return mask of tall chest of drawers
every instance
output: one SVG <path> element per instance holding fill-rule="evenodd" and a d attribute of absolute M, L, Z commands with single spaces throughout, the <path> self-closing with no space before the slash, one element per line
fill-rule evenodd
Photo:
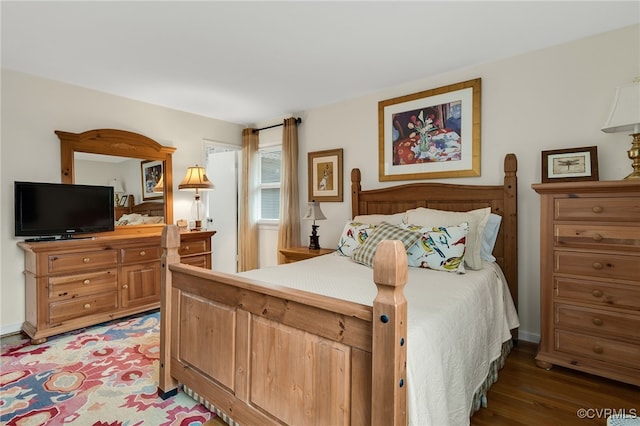
<path fill-rule="evenodd" d="M 104 237 L 63 241 L 25 242 L 17 243 L 24 252 L 25 264 L 25 320 L 21 329 L 31 337 L 33 343 L 42 343 L 50 336 L 83 327 L 158 308 L 160 304 L 161 259 L 162 251 L 159 234 Z M 179 251 L 181 262 L 211 269 L 211 238 L 216 231 L 183 232 Z"/>
<path fill-rule="evenodd" d="M 536 184 L 531 187 L 541 195 L 540 280 L 541 294 L 541 339 L 536 361 L 539 367 L 550 368 L 555 364 L 640 386 L 640 181 L 604 181 L 593 182 Z"/>

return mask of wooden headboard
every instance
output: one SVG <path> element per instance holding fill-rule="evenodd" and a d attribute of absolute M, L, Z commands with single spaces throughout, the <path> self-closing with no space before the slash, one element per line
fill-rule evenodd
<path fill-rule="evenodd" d="M 360 169 L 353 169 L 351 173 L 352 187 L 352 217 L 368 214 L 393 214 L 419 207 L 452 211 L 466 211 L 490 206 L 492 212 L 502 216 L 502 221 L 493 254 L 501 267 L 507 279 L 513 300 L 517 308 L 518 292 L 517 215 L 517 160 L 515 154 L 506 154 L 504 161 L 504 182 L 499 185 L 463 185 L 444 183 L 415 183 L 370 190 L 362 190 Z"/>
<path fill-rule="evenodd" d="M 136 213 L 149 216 L 164 216 L 164 204 L 156 202 L 145 202 L 131 206 L 131 213 Z"/>

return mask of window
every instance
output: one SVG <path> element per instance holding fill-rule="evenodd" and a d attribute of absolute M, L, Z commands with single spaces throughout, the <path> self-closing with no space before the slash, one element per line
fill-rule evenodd
<path fill-rule="evenodd" d="M 280 211 L 280 194 L 281 172 L 281 146 L 259 149 L 259 177 L 260 179 L 258 187 L 259 199 L 259 220 L 278 220 Z"/>

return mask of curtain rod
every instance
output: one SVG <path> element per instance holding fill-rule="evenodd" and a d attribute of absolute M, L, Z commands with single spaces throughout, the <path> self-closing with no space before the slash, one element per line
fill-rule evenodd
<path fill-rule="evenodd" d="M 283 123 L 279 123 L 281 124 L 277 124 L 261 128 L 257 129 L 253 129 L 252 133 L 254 133 L 264 130 L 277 127 L 282 126 L 285 124 Z M 296 119 L 296 123 L 298 126 L 301 122 L 303 120 L 299 117 L 297 117 Z"/>

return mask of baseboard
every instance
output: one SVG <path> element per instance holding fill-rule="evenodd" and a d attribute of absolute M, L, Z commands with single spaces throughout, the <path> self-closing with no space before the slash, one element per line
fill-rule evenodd
<path fill-rule="evenodd" d="M 22 323 L 15 323 L 17 324 L 1 325 L 0 328 L 0 337 L 4 337 L 4 336 L 18 333 L 21 331 L 21 327 Z"/>
<path fill-rule="evenodd" d="M 518 329 L 518 339 L 537 344 L 540 342 L 540 335 L 538 334 L 528 332 L 521 330 L 523 329 Z"/>

